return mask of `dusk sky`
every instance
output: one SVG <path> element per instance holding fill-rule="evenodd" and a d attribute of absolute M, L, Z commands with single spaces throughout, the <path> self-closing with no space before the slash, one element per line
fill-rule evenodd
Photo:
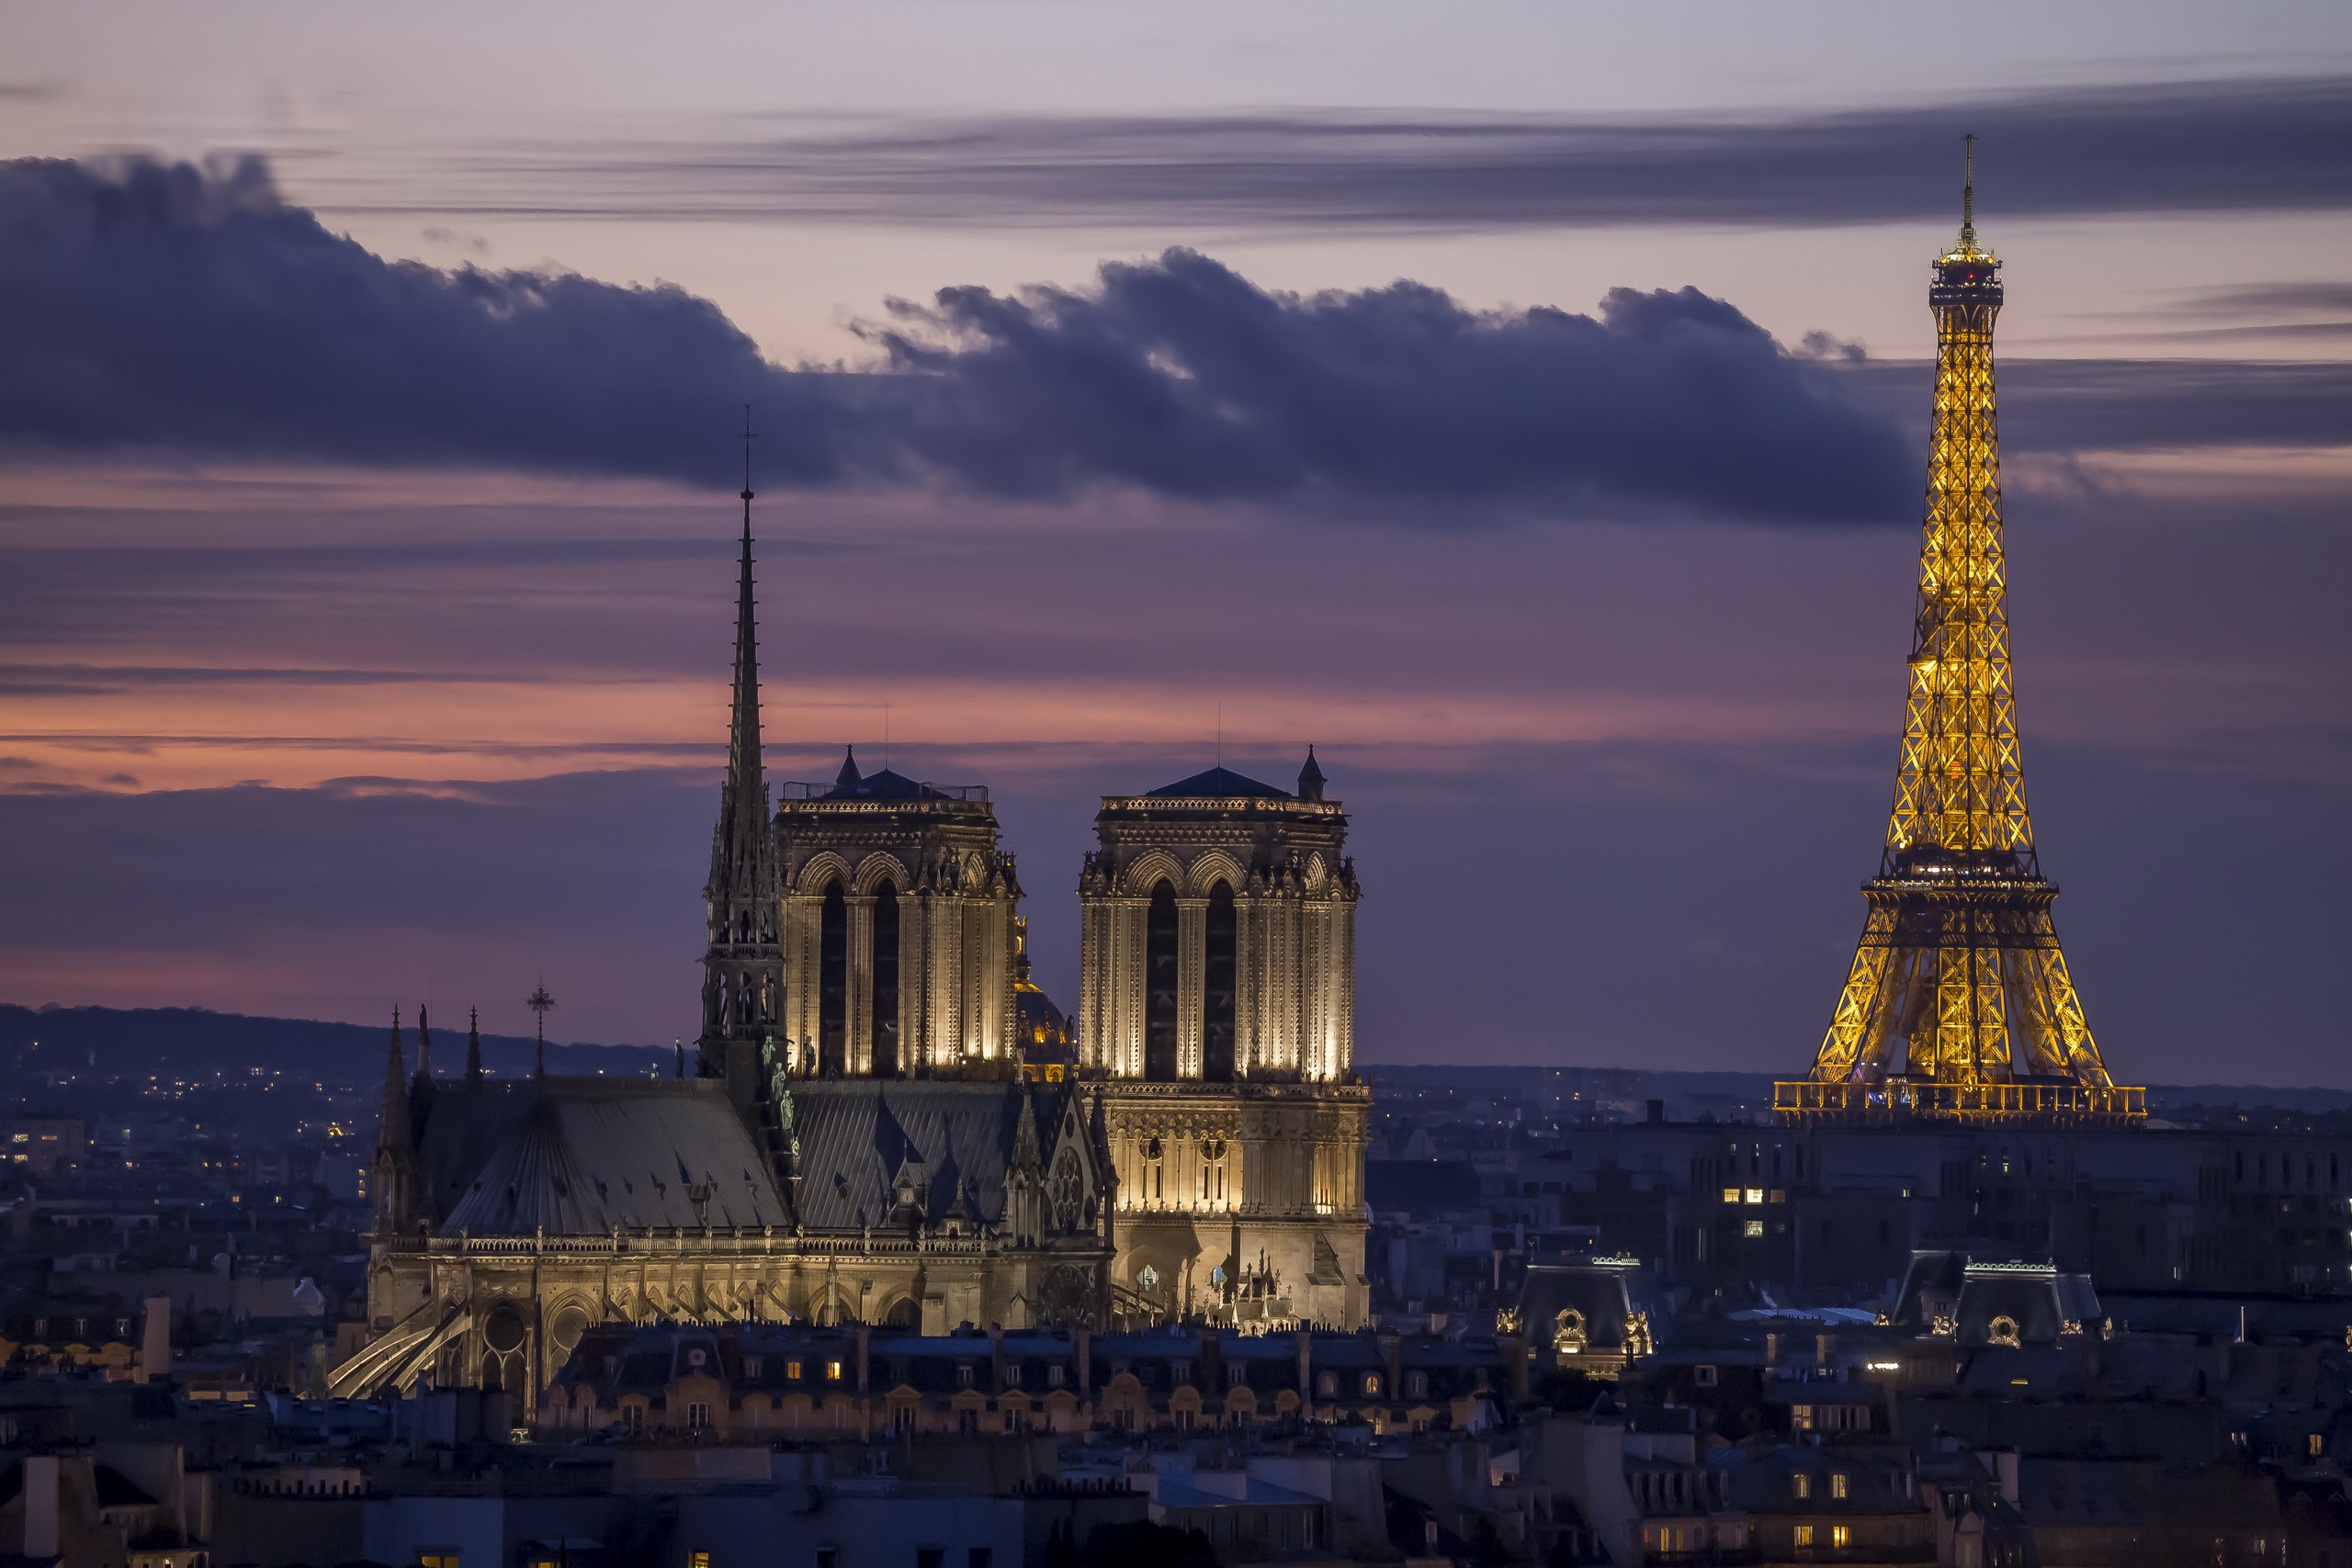
<path fill-rule="evenodd" d="M 10 6 L 0 73 L 0 1001 L 165 1005 L 373 1022 L 419 1002 L 527 1034 L 523 996 L 544 978 L 561 1039 L 665 1043 L 695 1031 L 703 878 L 724 750 L 743 404 L 751 403 L 769 777 L 830 779 L 845 746 L 922 779 L 989 784 L 1023 883 L 1039 980 L 1066 1005 L 1077 989 L 1076 879 L 1097 801 L 1224 763 L 1287 788 L 1311 741 L 1350 817 L 1360 879 L 1360 1058 L 1804 1071 L 1843 980 L 1884 829 L 1910 633 L 1928 383 L 1928 262 L 1957 227 L 1962 131 L 1976 132 L 1978 231 L 2007 266 L 2000 370 L 2014 639 L 2030 804 L 2074 976 L 2119 1081 L 2352 1085 L 2352 8 L 2317 5 L 1687 6 L 1056 4 Z"/>

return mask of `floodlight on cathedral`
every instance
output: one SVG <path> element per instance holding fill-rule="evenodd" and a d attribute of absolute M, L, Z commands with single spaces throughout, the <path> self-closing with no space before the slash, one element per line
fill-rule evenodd
<path fill-rule="evenodd" d="M 1978 244 L 1973 219 L 1973 137 L 1958 243 L 1934 259 L 1929 300 L 1938 326 L 1938 358 L 1914 636 L 1898 775 L 1880 871 L 1863 888 L 1869 913 L 1848 978 L 1808 1078 L 1775 1085 L 1775 1108 L 1792 1120 L 1934 1118 L 2117 1122 L 2145 1117 L 2144 1089 L 2114 1085 L 2087 1024 L 2051 919 L 2057 887 L 2042 878 L 2027 806 L 2012 681 L 1995 400 L 1993 331 L 2004 296 L 1999 259 Z"/>

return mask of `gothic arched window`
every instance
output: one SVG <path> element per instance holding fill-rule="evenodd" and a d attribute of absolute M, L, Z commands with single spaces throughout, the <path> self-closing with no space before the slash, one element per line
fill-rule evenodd
<path fill-rule="evenodd" d="M 1148 914 L 1146 952 L 1145 1077 L 1153 1080 L 1174 1080 L 1178 1076 L 1177 1061 L 1179 959 L 1179 916 L 1173 886 L 1163 878 L 1153 890 Z"/>
<path fill-rule="evenodd" d="M 1221 880 L 1212 889 L 1206 912 L 1204 981 L 1204 1077 L 1212 1081 L 1230 1081 L 1235 1076 L 1236 1007 L 1238 942 L 1238 921 L 1233 890 Z"/>
<path fill-rule="evenodd" d="M 886 880 L 875 889 L 873 910 L 873 945 L 869 1010 L 873 1033 L 872 1071 L 876 1077 L 895 1077 L 900 1073 L 899 1054 L 899 908 L 894 886 Z"/>
<path fill-rule="evenodd" d="M 848 911 L 842 886 L 838 881 L 829 884 L 822 902 L 820 925 L 819 998 L 819 1073 L 835 1077 L 846 1071 L 846 1021 L 848 933 Z"/>

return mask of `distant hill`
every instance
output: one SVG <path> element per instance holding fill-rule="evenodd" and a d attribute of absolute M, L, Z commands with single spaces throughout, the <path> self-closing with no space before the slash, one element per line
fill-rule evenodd
<path fill-rule="evenodd" d="M 0 1060 L 9 1064 L 17 1082 L 60 1075 L 131 1077 L 158 1073 L 186 1078 L 236 1076 L 252 1067 L 313 1074 L 323 1083 L 363 1084 L 381 1080 L 390 1027 L 240 1015 L 196 1009 L 28 1008 L 0 1003 Z M 547 1055 L 550 1071 L 571 1074 L 639 1075 L 673 1069 L 672 1047 L 549 1043 Z M 502 1077 L 530 1072 L 537 1049 L 529 1037 L 482 1035 L 484 1066 Z M 432 1025 L 434 1065 L 441 1074 L 463 1067 L 468 1036 L 461 1011 Z M 418 1043 L 413 1015 L 404 1019 L 403 1043 L 409 1066 L 413 1068 Z"/>

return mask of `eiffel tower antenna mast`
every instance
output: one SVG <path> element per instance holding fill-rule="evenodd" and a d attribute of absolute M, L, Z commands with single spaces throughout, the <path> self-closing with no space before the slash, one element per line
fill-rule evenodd
<path fill-rule="evenodd" d="M 1937 376 L 1912 647 L 1897 781 L 1878 875 L 1863 886 L 1869 913 L 1849 973 L 1808 1078 L 1775 1085 L 1775 1108 L 1791 1119 L 1882 1120 L 1924 1116 L 1971 1122 L 2123 1122 L 2145 1117 L 2145 1089 L 2115 1086 L 2087 1024 L 2051 918 L 2057 887 L 2042 878 L 2027 805 L 2011 668 L 1992 342 L 2004 291 L 1998 258 L 1978 245 L 1973 224 L 1973 135 L 1964 139 L 1963 218 L 1956 246 L 1934 259 L 1929 300 L 1938 326 Z"/>

